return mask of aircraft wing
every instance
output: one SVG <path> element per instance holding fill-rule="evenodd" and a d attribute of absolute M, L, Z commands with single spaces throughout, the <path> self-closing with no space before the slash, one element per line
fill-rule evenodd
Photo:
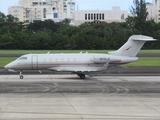
<path fill-rule="evenodd" d="M 49 68 L 49 70 L 57 71 L 61 71 L 72 72 L 87 72 L 98 71 L 98 69 L 97 68 L 93 68 L 81 67 L 51 67 L 53 68 Z"/>
<path fill-rule="evenodd" d="M 99 69 L 99 71 L 102 71 L 107 70 L 110 60 L 109 58 L 102 68 Z"/>
<path fill-rule="evenodd" d="M 107 70 L 109 63 L 110 60 L 108 58 L 107 62 L 102 66 L 104 67 L 99 68 L 101 67 L 63 67 L 65 66 L 53 67 L 49 68 L 49 70 L 57 71 L 62 72 L 60 71 L 71 72 L 79 73 L 94 72 L 100 72 L 106 70 Z"/>

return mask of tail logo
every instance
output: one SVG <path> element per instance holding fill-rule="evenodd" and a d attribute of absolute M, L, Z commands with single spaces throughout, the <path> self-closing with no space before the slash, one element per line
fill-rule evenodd
<path fill-rule="evenodd" d="M 123 51 L 127 51 L 131 49 L 132 47 L 133 46 L 127 48 Z"/>

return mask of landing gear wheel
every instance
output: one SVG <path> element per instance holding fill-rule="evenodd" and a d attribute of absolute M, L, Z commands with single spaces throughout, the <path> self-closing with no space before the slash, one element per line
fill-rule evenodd
<path fill-rule="evenodd" d="M 20 79 L 23 79 L 22 70 L 20 70 Z"/>
<path fill-rule="evenodd" d="M 80 74 L 82 75 L 79 75 L 81 79 L 85 79 L 85 75 L 84 74 Z"/>
<path fill-rule="evenodd" d="M 21 74 L 20 79 L 23 79 L 23 76 Z"/>

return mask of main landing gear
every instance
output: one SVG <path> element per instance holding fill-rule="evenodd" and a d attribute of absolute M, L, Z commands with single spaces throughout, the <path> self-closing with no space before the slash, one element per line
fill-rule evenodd
<path fill-rule="evenodd" d="M 22 70 L 20 72 L 20 79 L 23 79 Z"/>
<path fill-rule="evenodd" d="M 78 75 L 81 79 L 85 79 L 85 75 L 83 74 L 78 74 Z"/>

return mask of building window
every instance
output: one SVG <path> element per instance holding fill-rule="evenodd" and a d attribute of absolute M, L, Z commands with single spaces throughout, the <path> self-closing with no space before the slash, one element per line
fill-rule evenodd
<path fill-rule="evenodd" d="M 99 19 L 99 15 L 97 13 L 97 21 Z"/>
<path fill-rule="evenodd" d="M 104 20 L 104 12 L 102 15 L 102 19 Z"/>
<path fill-rule="evenodd" d="M 85 14 L 85 20 L 87 20 L 87 14 Z"/>
<path fill-rule="evenodd" d="M 44 8 L 43 11 L 43 18 L 46 18 L 46 8 Z"/>
<path fill-rule="evenodd" d="M 88 20 L 90 20 L 90 14 L 88 14 Z"/>
<path fill-rule="evenodd" d="M 99 14 L 99 17 L 101 21 L 101 14 Z"/>
<path fill-rule="evenodd" d="M 38 2 L 34 2 L 31 4 L 35 5 L 38 5 Z"/>
<path fill-rule="evenodd" d="M 54 18 L 58 18 L 58 13 L 54 13 L 53 16 Z"/>
<path fill-rule="evenodd" d="M 124 20 L 124 14 L 121 15 L 121 20 Z"/>
<path fill-rule="evenodd" d="M 155 4 L 157 5 L 157 0 L 155 0 Z"/>
<path fill-rule="evenodd" d="M 91 20 L 93 20 L 93 14 L 91 14 Z"/>

